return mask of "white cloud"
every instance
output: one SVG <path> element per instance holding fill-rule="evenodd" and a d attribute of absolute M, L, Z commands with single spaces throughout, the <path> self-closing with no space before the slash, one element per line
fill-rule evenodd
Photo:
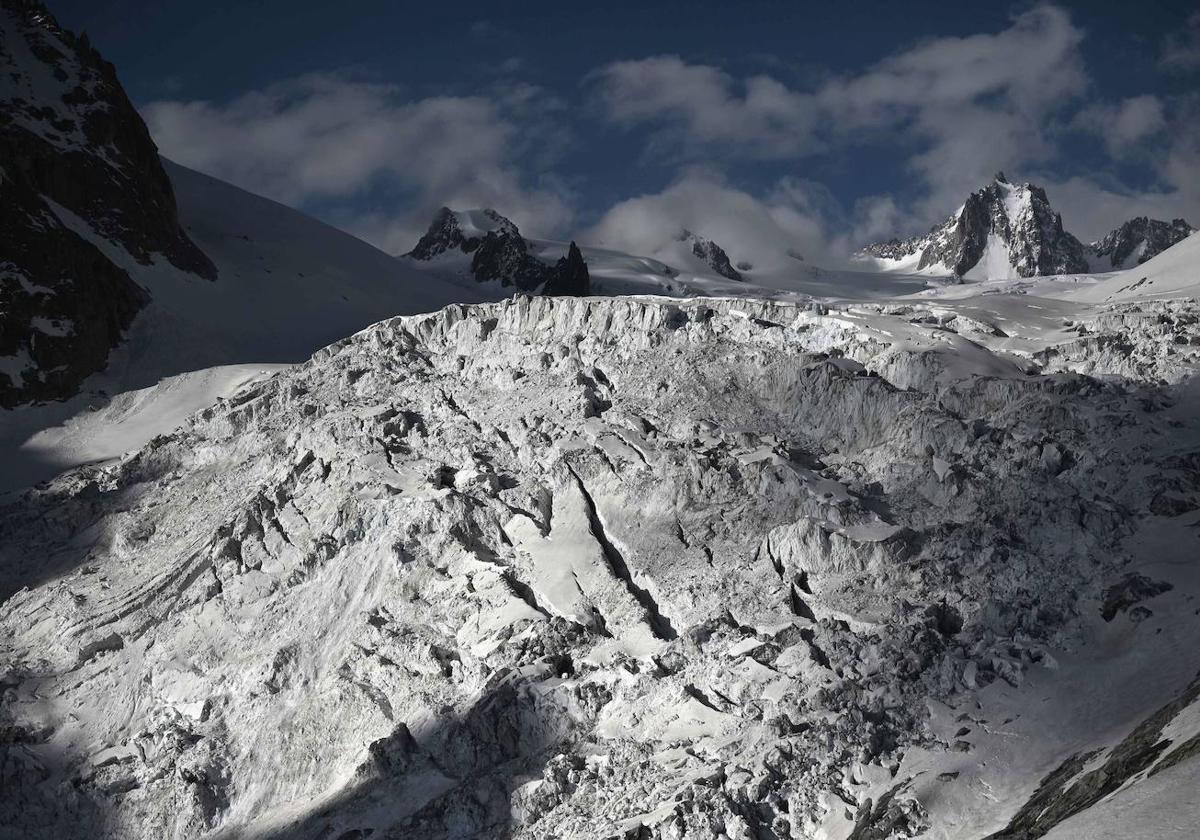
<path fill-rule="evenodd" d="M 399 214 L 377 211 L 341 219 L 343 224 L 388 251 L 407 251 L 435 208 L 443 204 L 460 207 L 494 206 L 534 232 L 559 230 L 571 217 L 563 191 L 553 184 L 530 187 L 523 180 L 516 160 L 525 149 L 513 113 L 528 105 L 528 90 L 520 98 L 438 97 L 407 101 L 395 86 L 354 81 L 316 73 L 241 95 L 228 103 L 158 101 L 142 110 L 154 139 L 166 157 L 282 202 L 303 207 L 312 202 L 355 203 L 373 189 L 390 185 L 411 197 Z"/>
<path fill-rule="evenodd" d="M 1096 241 L 1125 220 L 1141 215 L 1168 220 L 1183 217 L 1194 225 L 1200 217 L 1200 196 L 1193 190 L 1166 189 L 1146 191 L 1130 191 L 1115 183 L 1104 184 L 1089 178 L 1075 177 L 1061 181 L 1045 178 L 1038 179 L 1043 184 L 1054 207 L 1063 215 L 1065 227 L 1085 242 Z"/>
<path fill-rule="evenodd" d="M 1140 142 L 1156 135 L 1166 126 L 1163 103 L 1158 97 L 1151 95 L 1141 95 L 1117 102 L 1090 106 L 1079 113 L 1074 121 L 1076 125 L 1099 136 L 1104 142 L 1110 154 L 1115 157 L 1122 156 L 1137 146 Z"/>
<path fill-rule="evenodd" d="M 1161 61 L 1163 67 L 1173 70 L 1185 72 L 1200 69 L 1200 10 L 1190 15 L 1181 31 L 1168 36 L 1165 41 Z"/>
<path fill-rule="evenodd" d="M 1039 6 L 1014 18 L 1010 27 L 998 33 L 934 39 L 884 60 L 865 73 L 826 83 L 819 95 L 841 137 L 850 141 L 858 131 L 916 140 L 918 149 L 908 164 L 922 178 L 928 192 L 919 209 L 927 217 L 949 212 L 965 195 L 999 169 L 1020 167 L 1047 158 L 1053 147 L 1046 135 L 1046 124 L 1064 102 L 1084 90 L 1087 81 L 1079 48 L 1083 35 L 1065 11 L 1053 6 Z"/>
<path fill-rule="evenodd" d="M 918 147 L 910 162 L 931 189 L 934 204 L 973 186 L 1002 166 L 1044 158 L 1050 148 L 1042 129 L 1047 116 L 1067 98 L 1082 91 L 1086 82 L 1079 50 L 1082 34 L 1062 9 L 1042 5 L 1016 17 L 1010 27 L 998 33 L 933 39 L 886 59 L 862 73 L 828 80 L 812 91 L 796 91 L 765 75 L 739 81 L 717 67 L 687 63 L 675 55 L 612 63 L 594 74 L 604 114 L 620 125 L 659 125 L 655 144 L 674 143 L 687 152 L 718 143 L 726 153 L 757 157 L 793 158 L 817 151 L 832 143 L 845 144 L 886 138 Z"/>
<path fill-rule="evenodd" d="M 769 76 L 754 76 L 740 82 L 716 67 L 686 63 L 679 56 L 665 55 L 639 60 L 618 62 L 602 67 L 594 76 L 602 108 L 609 119 L 626 126 L 648 124 L 659 125 L 664 133 L 657 141 L 675 143 L 690 151 L 704 144 L 725 144 L 749 156 L 786 157 L 808 150 L 812 144 L 815 110 L 812 96 L 793 92 Z"/>
<path fill-rule="evenodd" d="M 1062 213 L 1065 225 L 1083 240 L 1094 240 L 1129 218 L 1141 215 L 1167 220 L 1183 217 L 1193 225 L 1200 224 L 1200 94 L 1174 99 L 1167 108 L 1163 127 L 1159 130 L 1160 142 L 1143 151 L 1157 179 L 1150 188 L 1130 189 L 1114 179 L 1097 176 L 1057 180 L 1051 172 L 1040 175 L 1052 202 Z"/>
<path fill-rule="evenodd" d="M 1066 12 L 1054 6 L 1040 6 L 1015 17 L 1009 27 L 998 33 L 932 39 L 888 58 L 861 73 L 827 80 L 811 91 L 795 91 L 767 76 L 755 76 L 740 82 L 718 68 L 687 63 L 674 55 L 611 64 L 594 74 L 605 115 L 620 125 L 659 125 L 654 144 L 672 143 L 689 155 L 702 146 L 719 144 L 726 154 L 793 159 L 835 145 L 888 141 L 911 147 L 909 167 L 921 177 L 928 196 L 918 211 L 924 216 L 943 214 L 998 169 L 1019 166 L 1046 159 L 1054 149 L 1044 130 L 1050 116 L 1068 99 L 1085 90 L 1086 82 L 1079 47 L 1083 35 Z"/>
<path fill-rule="evenodd" d="M 819 206 L 824 199 L 819 189 L 788 179 L 781 180 L 764 201 L 728 184 L 718 174 L 692 169 L 661 192 L 628 199 L 613 206 L 594 227 L 579 236 L 585 243 L 653 257 L 676 239 L 684 228 L 718 243 L 735 263 L 744 259 L 753 263 L 757 269 L 772 270 L 795 264 L 788 250 L 800 253 L 810 261 L 824 258 L 826 235 Z"/>

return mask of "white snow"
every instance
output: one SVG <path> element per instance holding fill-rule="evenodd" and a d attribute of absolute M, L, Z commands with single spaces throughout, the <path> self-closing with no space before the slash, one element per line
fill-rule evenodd
<path fill-rule="evenodd" d="M 1019 275 L 1010 260 L 1007 244 L 1001 236 L 995 233 L 990 233 L 983 252 L 977 263 L 963 275 L 964 279 L 973 281 L 988 280 L 1007 280 L 1018 279 Z"/>
<path fill-rule="evenodd" d="M 258 381 L 286 368 L 285 364 L 220 366 L 170 377 L 151 387 L 122 393 L 94 411 L 84 411 L 68 419 L 61 425 L 36 432 L 18 448 L 17 457 L 28 462 L 43 463 L 61 468 L 112 459 L 126 452 L 140 448 L 157 435 L 171 431 L 183 423 L 189 416 L 223 398 L 230 397 L 245 385 Z M 6 481 L 18 477 L 10 473 Z"/>
<path fill-rule="evenodd" d="M 471 209 L 473 210 L 457 211 L 454 214 L 457 223 L 464 237 L 469 238 L 482 238 L 489 232 L 499 229 L 500 223 L 482 209 Z"/>
<path fill-rule="evenodd" d="M 1106 277 L 1100 282 L 1071 296 L 1077 300 L 1098 303 L 1192 297 L 1200 297 L 1200 236 L 1194 233 L 1147 261 Z"/>
<path fill-rule="evenodd" d="M 315 819 L 331 832 L 390 826 L 423 806 L 478 790 L 497 748 L 536 758 L 497 785 L 500 810 L 555 837 L 666 825 L 684 800 L 718 812 L 729 836 L 746 827 L 720 803 L 744 795 L 774 809 L 788 795 L 788 820 L 812 837 L 849 837 L 859 807 L 903 783 L 899 796 L 931 820 L 926 836 L 946 840 L 997 832 L 1068 755 L 1095 750 L 1091 771 L 1149 715 L 1177 696 L 1199 668 L 1195 513 L 1149 517 L 1144 506 L 1169 482 L 1191 482 L 1188 471 L 1162 465 L 1200 444 L 1199 350 L 1200 236 L 1118 275 L 1018 278 L 996 234 L 965 285 L 939 285 L 927 274 L 836 271 L 799 263 L 729 282 L 675 250 L 644 257 L 584 247 L 597 290 L 643 296 L 602 300 L 524 300 L 385 321 L 388 316 L 508 295 L 501 287 L 396 259 L 280 206 L 171 165 L 185 226 L 221 271 L 213 284 L 159 263 L 139 267 L 60 207 L 55 212 L 129 269 L 155 296 L 105 370 L 75 400 L 0 414 L 0 490 L 16 489 L 80 463 L 94 465 L 29 494 L 0 497 L 2 571 L 25 587 L 3 605 L 4 648 L 43 669 L 9 692 L 25 724 L 48 739 L 4 765 L 34 768 L 54 752 L 82 757 L 88 791 L 133 773 L 128 801 L 182 821 L 197 778 L 231 780 L 213 823 L 229 837 Z M 1200 761 L 1195 759 L 1135 779 L 1045 835 L 1052 840 L 1193 837 Z M 951 601 L 968 617 L 968 634 L 930 650 L 925 682 L 888 682 L 924 606 Z M 927 726 L 936 739 L 871 757 L 869 731 L 846 713 L 877 700 Z M 1099 618 L 1098 592 L 1131 571 L 1175 587 L 1141 602 L 1149 617 Z M 1176 746 L 1200 733 L 1200 705 L 1192 704 L 1162 730 Z M 370 757 L 403 723 L 414 741 L 388 770 Z M 1059 370 L 1116 378 L 1116 384 L 1064 389 Z M 569 791 L 544 761 L 560 751 L 577 758 Z M 1026 211 L 1028 193 L 1005 184 L 1009 219 Z M 528 706 L 488 706 L 511 683 Z M 969 522 L 982 542 L 965 547 L 946 539 Z M 566 244 L 535 240 L 534 253 L 553 262 Z M 1044 635 L 1038 604 L 1068 619 Z M 466 211 L 458 223 L 478 233 L 495 221 Z M 0 373 L 27 369 L 29 357 L 0 358 Z M 1028 601 L 1010 626 L 1002 619 L 1011 599 Z M 915 532 L 921 566 L 901 551 Z M 460 814 L 459 834 L 486 830 Z M 37 322 L 47 336 L 72 325 Z M 70 806 L 55 787 L 49 810 Z M 770 762 L 793 761 L 781 781 Z"/>
<path fill-rule="evenodd" d="M 8 468 L 0 472 L 0 491 L 17 488 L 84 461 L 114 457 L 122 440 L 136 448 L 155 434 L 168 432 L 185 416 L 168 404 L 198 410 L 207 397 L 225 393 L 250 368 L 276 368 L 305 360 L 317 350 L 388 316 L 431 311 L 449 303 L 497 299 L 505 293 L 497 287 L 423 273 L 355 238 L 289 208 L 167 161 L 163 162 L 175 188 L 181 221 L 194 241 L 216 264 L 220 274 L 213 283 L 182 271 L 160 258 L 148 267 L 137 262 L 65 208 L 51 204 L 62 221 L 99 247 L 150 292 L 153 301 L 138 315 L 123 344 L 111 353 L 107 369 L 85 381 L 81 395 L 67 401 L 0 411 L 0 458 L 8 459 Z M 81 442 L 92 406 L 124 392 L 152 389 L 161 382 L 163 387 L 153 399 L 160 409 L 142 412 L 137 423 L 88 445 Z M 0 360 L 0 373 L 18 373 L 32 364 L 25 352 Z M 81 433 L 46 434 L 36 444 L 30 439 L 42 430 L 70 426 L 79 415 Z M 35 325 L 45 333 L 69 328 L 46 322 Z M 143 405 L 151 391 L 129 397 L 133 405 Z"/>

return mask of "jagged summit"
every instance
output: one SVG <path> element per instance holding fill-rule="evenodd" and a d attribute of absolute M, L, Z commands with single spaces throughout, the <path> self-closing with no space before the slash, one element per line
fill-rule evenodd
<path fill-rule="evenodd" d="M 523 237 L 515 223 L 490 208 L 464 211 L 455 211 L 443 206 L 434 217 L 427 231 L 405 257 L 418 261 L 429 262 L 448 254 L 462 253 L 471 256 L 469 272 L 479 282 L 499 281 L 503 286 L 515 286 L 522 291 L 554 295 L 587 295 L 591 289 L 586 263 L 574 242 L 570 244 L 567 254 L 552 265 L 531 253 L 530 242 Z"/>
<path fill-rule="evenodd" d="M 728 279 L 744 283 L 744 278 L 734 266 L 724 249 L 712 240 L 701 237 L 685 228 L 680 235 L 680 241 L 690 244 L 692 254 L 701 260 L 717 274 Z"/>
<path fill-rule="evenodd" d="M 1143 263 L 1192 234 L 1195 230 L 1185 219 L 1178 218 L 1168 222 L 1141 216 L 1127 221 L 1101 239 L 1088 245 L 1089 256 L 1093 257 L 1092 270 L 1115 269 Z"/>
<path fill-rule="evenodd" d="M 456 212 L 444 205 L 435 215 L 427 231 L 406 256 L 420 260 L 429 260 L 448 251 L 459 250 L 465 253 L 471 253 L 477 249 L 486 235 L 491 232 L 519 236 L 519 232 L 515 224 L 491 208 Z"/>
<path fill-rule="evenodd" d="M 1009 181 L 1003 172 L 997 172 L 992 182 L 971 194 L 959 210 L 924 236 L 900 239 L 869 245 L 860 252 L 860 256 L 880 260 L 885 268 L 897 269 L 943 271 L 957 276 L 978 279 L 1033 276 L 1083 272 L 1089 270 L 1082 243 L 1063 228 L 1061 217 L 1051 206 L 1043 188 L 1029 183 L 1017 184 Z"/>

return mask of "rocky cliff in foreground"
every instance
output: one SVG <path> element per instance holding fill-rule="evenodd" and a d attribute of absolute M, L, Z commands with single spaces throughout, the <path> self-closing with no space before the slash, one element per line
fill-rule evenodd
<path fill-rule="evenodd" d="M 1078 326 L 1076 338 L 1024 363 L 988 353 L 973 337 L 992 326 L 904 304 L 838 310 L 757 301 L 536 298 L 389 320 L 319 352 L 310 362 L 227 399 L 118 463 L 81 469 L 0 503 L 0 824 L 19 837 L 438 838 L 759 838 L 964 836 L 1037 837 L 1124 785 L 1186 765 L 1196 733 L 1194 622 L 1186 566 L 1170 559 L 1191 544 L 1200 480 L 1169 385 L 1196 361 L 1197 323 L 1182 304 L 1122 305 Z M 1090 694 L 1072 687 L 1094 633 L 1138 655 L 1089 673 Z M 1109 383 L 1073 372 L 1079 368 L 1126 377 Z"/>
<path fill-rule="evenodd" d="M 41 3 L 30 0 L 0 1 L 0 265 L 0 408 L 37 400 L 61 399 L 74 393 L 83 379 L 104 366 L 109 352 L 149 297 L 126 271 L 106 256 L 90 239 L 93 232 L 116 244 L 143 265 L 161 258 L 202 278 L 215 278 L 215 267 L 179 226 L 172 188 L 145 126 L 121 88 L 114 69 L 86 40 L 61 28 Z"/>

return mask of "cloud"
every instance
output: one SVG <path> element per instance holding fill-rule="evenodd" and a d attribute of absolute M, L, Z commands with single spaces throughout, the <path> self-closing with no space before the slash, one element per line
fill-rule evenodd
<path fill-rule="evenodd" d="M 1184 29 L 1167 37 L 1164 43 L 1160 65 L 1167 69 L 1184 72 L 1200 69 L 1200 10 L 1189 15 Z"/>
<path fill-rule="evenodd" d="M 496 206 L 522 225 L 543 233 L 558 230 L 571 216 L 565 191 L 557 184 L 528 185 L 518 162 L 529 150 L 517 123 L 534 113 L 529 90 L 521 88 L 517 97 L 437 97 L 408 101 L 395 86 L 362 82 L 325 74 L 312 74 L 249 92 L 223 104 L 204 101 L 157 101 L 142 110 L 152 134 L 165 157 L 281 202 L 300 207 L 354 205 L 390 194 L 400 206 L 370 211 L 332 210 L 341 223 L 388 251 L 407 251 L 437 206 Z"/>
<path fill-rule="evenodd" d="M 1053 205 L 1063 215 L 1065 227 L 1085 242 L 1097 240 L 1125 220 L 1141 215 L 1168 220 L 1183 217 L 1195 224 L 1200 215 L 1200 197 L 1195 192 L 1172 189 L 1145 191 L 1130 191 L 1115 183 L 1103 183 L 1086 177 L 1075 177 L 1061 181 L 1045 178 L 1041 180 Z"/>
<path fill-rule="evenodd" d="M 944 213 L 998 169 L 1014 168 L 1049 157 L 1053 147 L 1045 132 L 1051 116 L 1070 98 L 1084 91 L 1087 81 L 1079 48 L 1083 35 L 1064 10 L 1053 6 L 1039 6 L 1014 18 L 1010 27 L 998 33 L 933 39 L 882 61 L 865 73 L 828 82 L 818 94 L 840 136 L 851 141 L 855 133 L 907 135 L 918 142 L 908 166 L 922 178 L 927 190 L 922 215 Z"/>
<path fill-rule="evenodd" d="M 1043 160 L 1054 151 L 1044 126 L 1064 101 L 1084 91 L 1087 81 L 1079 48 L 1083 35 L 1064 10 L 1047 4 L 1014 17 L 1009 27 L 997 33 L 932 39 L 890 57 L 860 73 L 828 79 L 810 91 L 796 91 L 762 74 L 739 81 L 717 67 L 687 63 L 675 55 L 609 64 L 594 75 L 603 114 L 620 126 L 654 125 L 657 129 L 652 142 L 658 147 L 672 143 L 686 156 L 703 147 L 719 145 L 727 155 L 786 159 L 802 157 L 831 147 L 886 141 L 910 146 L 909 167 L 920 176 L 928 194 L 924 209 L 941 213 L 998 169 Z"/>
<path fill-rule="evenodd" d="M 1150 188 L 1131 190 L 1114 178 L 1099 175 L 1058 180 L 1050 172 L 1038 176 L 1047 189 L 1050 199 L 1063 215 L 1066 226 L 1082 239 L 1095 240 L 1128 218 L 1141 215 L 1162 219 L 1185 218 L 1195 226 L 1200 220 L 1200 129 L 1200 95 L 1194 94 L 1173 101 L 1164 118 L 1165 125 L 1158 133 L 1165 141 L 1145 151 L 1156 181 Z"/>
<path fill-rule="evenodd" d="M 757 269 L 770 270 L 796 264 L 788 251 L 800 252 L 808 261 L 824 257 L 826 234 L 820 205 L 826 200 L 821 188 L 783 178 L 763 201 L 727 183 L 719 174 L 701 170 L 688 170 L 662 192 L 635 197 L 615 204 L 594 227 L 580 235 L 581 242 L 648 256 L 656 256 L 677 239 L 684 228 L 718 243 L 735 263 L 742 260 L 751 261 Z"/>
<path fill-rule="evenodd" d="M 1099 104 L 1086 108 L 1077 115 L 1074 122 L 1078 127 L 1096 134 L 1103 140 L 1111 156 L 1120 157 L 1136 147 L 1140 142 L 1157 134 L 1167 125 L 1162 101 L 1154 95 L 1140 95 L 1115 103 Z"/>
<path fill-rule="evenodd" d="M 710 144 L 725 145 L 745 155 L 770 158 L 792 156 L 812 148 L 816 104 L 810 95 L 795 93 L 771 77 L 759 74 L 739 82 L 717 67 L 689 64 L 676 55 L 663 55 L 640 60 L 616 62 L 603 67 L 593 75 L 603 113 L 613 121 L 624 126 L 653 125 L 660 127 L 662 144 L 673 143 L 691 152 Z"/>

